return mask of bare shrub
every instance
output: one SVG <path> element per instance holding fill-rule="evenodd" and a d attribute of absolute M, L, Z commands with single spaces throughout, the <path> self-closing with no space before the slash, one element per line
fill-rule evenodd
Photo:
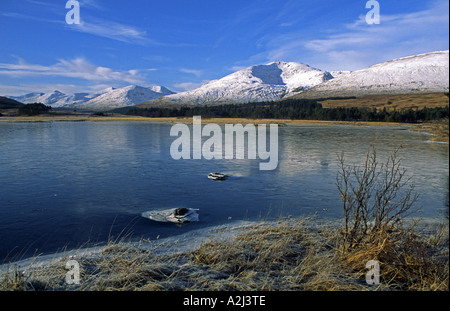
<path fill-rule="evenodd" d="M 398 223 L 407 215 L 418 196 L 414 192 L 414 186 L 409 184 L 410 178 L 406 178 L 406 169 L 401 167 L 398 155 L 399 149 L 394 150 L 385 163 L 379 164 L 375 147 L 371 147 L 362 166 L 350 166 L 345 163 L 344 153 L 338 156 L 339 166 L 339 171 L 337 175 L 337 186 L 342 202 L 345 222 L 343 232 L 343 245 L 344 249 L 354 248 L 368 238 L 373 238 L 379 233 L 386 230 L 393 230 Z"/>

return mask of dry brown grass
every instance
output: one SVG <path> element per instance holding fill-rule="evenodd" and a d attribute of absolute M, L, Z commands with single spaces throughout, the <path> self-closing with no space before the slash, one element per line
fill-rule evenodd
<path fill-rule="evenodd" d="M 58 116 L 40 115 L 38 116 L 6 116 L 0 118 L 0 122 L 59 122 L 63 121 L 78 122 L 97 122 L 120 121 L 145 122 L 166 123 L 175 124 L 177 123 L 192 124 L 193 119 L 188 117 L 184 118 L 169 117 L 165 118 L 151 118 L 136 116 L 126 116 L 122 115 L 110 116 L 104 116 L 64 115 Z M 282 126 L 287 123 L 302 124 L 340 125 L 363 125 L 392 126 L 401 125 L 401 123 L 387 122 L 375 122 L 353 121 L 333 121 L 311 120 L 298 120 L 276 119 L 258 119 L 236 118 L 202 118 L 202 124 L 206 124 L 210 123 L 221 124 L 278 124 Z"/>
<path fill-rule="evenodd" d="M 357 98 L 347 99 L 338 99 L 332 100 L 332 99 L 320 101 L 324 108 L 348 107 L 369 108 L 374 108 L 381 109 L 385 108 L 389 110 L 395 109 L 397 110 L 420 109 L 424 108 L 443 107 L 449 105 L 449 97 L 444 93 L 430 93 L 428 94 L 417 94 L 383 95 L 357 96 Z"/>
<path fill-rule="evenodd" d="M 13 264 L 5 273 L 0 274 L 0 290 L 62 290 L 99 291 L 120 290 L 124 291 L 139 290 L 149 291 L 210 290 L 222 291 L 227 290 L 252 291 L 260 290 L 287 291 L 297 290 L 310 291 L 423 290 L 427 291 L 448 290 L 448 224 L 420 231 L 417 226 L 407 226 L 403 231 L 391 232 L 385 231 L 350 251 L 341 251 L 340 227 L 333 223 L 319 223 L 316 218 L 300 218 L 302 219 L 259 223 L 247 228 L 233 237 L 225 238 L 218 237 L 204 242 L 194 250 L 177 253 L 160 253 L 155 250 L 145 250 L 138 245 L 120 241 L 112 242 L 95 255 L 69 257 L 79 262 L 81 270 L 80 285 L 68 285 L 65 281 L 67 256 L 49 265 L 22 270 Z M 365 263 L 369 260 L 379 260 L 381 269 L 381 284 L 374 287 L 365 283 Z"/>
<path fill-rule="evenodd" d="M 367 238 L 365 242 L 350 251 L 342 253 L 341 258 L 346 266 L 362 274 L 366 273 L 365 263 L 370 260 L 376 260 L 380 263 L 381 279 L 381 283 L 384 288 L 392 290 L 448 291 L 449 273 L 448 248 L 448 223 L 446 229 L 443 225 L 432 234 L 419 234 L 420 230 L 409 228 L 394 231 L 382 230 L 375 235 Z"/>
<path fill-rule="evenodd" d="M 449 142 L 449 120 L 448 118 L 446 119 L 439 120 L 437 121 L 424 123 L 416 126 L 414 130 L 423 131 L 425 131 L 433 135 L 429 140 L 434 141 Z"/>

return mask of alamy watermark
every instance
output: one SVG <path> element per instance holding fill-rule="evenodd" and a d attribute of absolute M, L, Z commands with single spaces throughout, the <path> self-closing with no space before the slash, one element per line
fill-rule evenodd
<path fill-rule="evenodd" d="M 80 5 L 78 1 L 74 0 L 70 0 L 66 2 L 66 6 L 65 7 L 66 9 L 70 9 L 66 14 L 66 15 L 65 19 L 67 24 L 80 24 Z"/>
<path fill-rule="evenodd" d="M 369 0 L 371 1 L 367 1 L 366 5 L 366 9 L 370 9 L 367 13 L 365 19 L 367 24 L 371 25 L 374 24 L 380 24 L 380 5 L 378 1 L 374 0 Z"/>
<path fill-rule="evenodd" d="M 273 170 L 277 168 L 278 164 L 278 124 L 270 124 L 269 129 L 269 136 L 267 136 L 267 124 L 259 124 L 257 127 L 253 124 L 225 124 L 224 128 L 225 134 L 223 134 L 222 128 L 219 124 L 209 123 L 202 127 L 201 116 L 193 116 L 192 134 L 188 125 L 184 124 L 177 124 L 173 125 L 170 131 L 170 136 L 179 136 L 172 143 L 170 149 L 170 154 L 172 158 L 176 160 L 183 159 L 205 159 L 209 160 L 214 159 L 245 159 L 245 154 L 247 154 L 247 159 L 258 159 L 268 162 L 262 162 L 258 165 L 260 170 Z M 245 150 L 245 135 L 247 135 L 247 150 Z M 202 137 L 209 137 L 206 141 L 202 142 Z"/>
<path fill-rule="evenodd" d="M 369 285 L 379 285 L 380 283 L 380 266 L 378 261 L 374 260 L 369 260 L 366 264 L 366 269 L 370 269 L 369 270 L 366 274 L 366 283 Z"/>
<path fill-rule="evenodd" d="M 67 284 L 71 285 L 76 284 L 74 285 L 79 285 L 80 283 L 80 266 L 77 260 L 70 260 L 66 262 L 65 268 L 69 270 L 66 274 L 65 280 Z"/>

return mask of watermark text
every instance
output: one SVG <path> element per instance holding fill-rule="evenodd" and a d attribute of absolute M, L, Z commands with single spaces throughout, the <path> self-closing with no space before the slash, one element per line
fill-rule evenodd
<path fill-rule="evenodd" d="M 80 6 L 78 1 L 74 0 L 70 0 L 66 2 L 66 6 L 65 7 L 66 9 L 70 9 L 67 13 L 65 19 L 67 24 L 80 24 Z"/>
<path fill-rule="evenodd" d="M 378 1 L 374 0 L 369 0 L 371 1 L 367 1 L 366 5 L 366 9 L 370 9 L 367 13 L 365 19 L 367 24 L 371 25 L 374 24 L 380 24 L 380 5 Z"/>
<path fill-rule="evenodd" d="M 64 267 L 69 270 L 66 274 L 65 280 L 67 284 L 71 285 L 76 284 L 74 285 L 79 285 L 80 283 L 80 266 L 77 260 L 70 260 L 66 262 L 66 266 Z"/>
<path fill-rule="evenodd" d="M 380 283 L 380 266 L 378 261 L 374 260 L 369 260 L 366 264 L 366 268 L 370 270 L 366 273 L 366 283 L 369 285 L 379 285 Z"/>
<path fill-rule="evenodd" d="M 218 124 L 210 123 L 202 127 L 201 116 L 193 116 L 192 134 L 188 125 L 184 124 L 177 124 L 173 125 L 170 131 L 170 136 L 178 136 L 171 144 L 170 151 L 171 157 L 176 160 L 183 159 L 205 159 L 209 160 L 214 159 L 244 159 L 247 153 L 247 159 L 258 159 L 268 162 L 261 162 L 259 166 L 260 170 L 273 170 L 277 168 L 278 164 L 278 124 L 270 124 L 269 131 L 269 136 L 267 136 L 267 128 L 266 124 L 259 124 L 257 127 L 253 124 L 225 124 L 224 129 L 226 135 L 223 135 L 222 127 Z M 245 135 L 247 135 L 247 151 L 245 148 Z M 209 137 L 206 141 L 202 142 L 202 137 Z M 267 145 L 269 145 L 269 149 L 267 151 Z"/>

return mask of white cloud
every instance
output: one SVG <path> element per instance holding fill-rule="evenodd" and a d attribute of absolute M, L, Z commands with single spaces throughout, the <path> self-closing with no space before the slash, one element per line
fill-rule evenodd
<path fill-rule="evenodd" d="M 88 7 L 87 8 L 99 9 L 103 9 L 102 5 L 101 5 L 95 0 L 78 0 L 80 3 L 80 7 L 84 8 Z"/>
<path fill-rule="evenodd" d="M 228 68 L 228 69 L 234 72 L 242 70 L 248 67 L 250 66 L 248 66 L 235 65 Z"/>
<path fill-rule="evenodd" d="M 313 39 L 307 38 L 300 31 L 286 32 L 267 42 L 267 59 L 271 61 L 278 60 L 293 60 L 307 63 L 312 66 L 327 70 L 357 70 L 381 62 L 401 57 L 438 50 L 448 50 L 449 4 L 447 0 L 433 1 L 428 9 L 411 13 L 399 14 L 383 14 L 383 7 L 381 3 L 381 23 L 377 25 L 368 25 L 365 21 L 365 15 L 360 16 L 353 22 L 342 26 L 337 25 L 332 29 L 323 29 L 327 34 Z"/>
<path fill-rule="evenodd" d="M 202 70 L 190 69 L 184 68 L 179 69 L 180 72 L 182 72 L 194 75 L 197 77 L 200 77 L 203 73 L 203 71 Z"/>
<path fill-rule="evenodd" d="M 89 34 L 107 38 L 123 42 L 139 44 L 144 45 L 149 44 L 160 45 L 157 42 L 147 37 L 147 31 L 134 26 L 127 25 L 115 22 L 91 18 L 82 16 L 80 24 L 66 25 L 68 29 Z"/>
<path fill-rule="evenodd" d="M 0 75 L 16 78 L 43 76 L 45 76 L 76 78 L 84 80 L 101 82 L 114 81 L 120 81 L 135 84 L 144 83 L 145 81 L 144 77 L 140 75 L 139 71 L 134 69 L 125 71 L 119 71 L 109 68 L 95 65 L 90 63 L 83 58 L 79 57 L 74 59 L 68 60 L 61 59 L 55 64 L 47 66 L 36 64 L 28 64 L 23 59 L 19 59 L 17 64 L 0 63 Z"/>
<path fill-rule="evenodd" d="M 4 84 L 0 84 L 0 96 L 19 96 L 33 92 L 43 92 L 41 93 L 53 92 L 54 90 L 58 90 L 64 93 L 68 94 L 72 93 L 81 92 L 79 86 L 71 84 L 51 84 L 51 85 L 43 83 L 26 83 L 24 84 L 20 83 L 18 84 L 10 85 Z"/>
<path fill-rule="evenodd" d="M 6 17 L 18 19 L 30 20 L 48 23 L 58 24 L 70 30 L 85 33 L 118 41 L 142 45 L 160 45 L 162 44 L 149 38 L 146 30 L 135 26 L 120 23 L 113 21 L 95 18 L 85 13 L 80 13 L 80 24 L 68 24 L 62 19 L 43 18 L 39 16 L 28 15 L 26 14 L 14 12 L 2 12 L 0 15 Z M 86 1 L 85 3 L 81 3 L 80 6 L 86 6 L 99 9 L 100 8 L 95 1 Z M 32 3 L 39 4 L 36 0 Z"/>
<path fill-rule="evenodd" d="M 186 82 L 182 82 L 184 83 L 173 84 L 174 88 L 179 89 L 184 91 L 188 91 L 193 90 L 203 85 L 205 82 L 200 83 Z"/>

